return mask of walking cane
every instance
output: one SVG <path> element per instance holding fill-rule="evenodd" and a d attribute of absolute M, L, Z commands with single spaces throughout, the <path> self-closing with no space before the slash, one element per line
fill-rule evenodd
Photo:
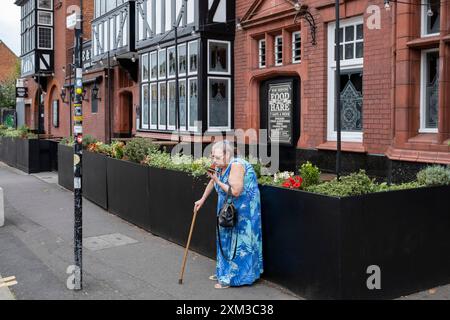
<path fill-rule="evenodd" d="M 179 282 L 180 286 L 183 282 L 183 278 L 186 262 L 189 248 L 192 235 L 198 211 L 197 209 L 194 209 L 193 213 L 193 217 L 187 243 L 185 250 L 183 259 L 181 272 L 179 280 L 178 284 Z"/>

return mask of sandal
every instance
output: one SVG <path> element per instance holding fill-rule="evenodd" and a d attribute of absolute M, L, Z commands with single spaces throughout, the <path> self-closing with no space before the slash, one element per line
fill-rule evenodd
<path fill-rule="evenodd" d="M 219 283 L 215 285 L 214 288 L 217 289 L 223 289 L 230 288 L 230 286 L 228 285 L 223 285 Z"/>
<path fill-rule="evenodd" d="M 216 281 L 218 280 L 216 275 L 211 275 L 210 277 L 209 275 L 209 280 Z"/>

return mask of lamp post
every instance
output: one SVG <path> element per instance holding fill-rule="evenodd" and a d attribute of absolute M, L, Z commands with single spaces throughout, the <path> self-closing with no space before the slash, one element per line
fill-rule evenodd
<path fill-rule="evenodd" d="M 73 106 L 74 106 L 73 128 L 74 140 L 74 228 L 74 261 L 75 265 L 74 276 L 74 290 L 82 290 L 82 144 L 83 134 L 82 125 L 83 121 L 82 104 L 83 100 L 82 61 L 82 0 L 80 0 L 80 11 L 74 13 L 67 18 L 67 29 L 75 29 L 75 40 L 74 53 L 75 61 L 74 65 L 75 73 L 74 93 L 75 93 Z"/>
<path fill-rule="evenodd" d="M 335 39 L 335 58 L 336 62 L 335 81 L 335 101 L 337 121 L 336 120 L 337 132 L 337 142 L 336 165 L 336 171 L 337 179 L 340 180 L 341 162 L 341 108 L 340 85 L 340 79 L 341 75 L 340 62 L 340 43 L 339 39 L 340 27 L 340 15 L 339 0 L 335 0 L 335 14 L 336 18 Z"/>

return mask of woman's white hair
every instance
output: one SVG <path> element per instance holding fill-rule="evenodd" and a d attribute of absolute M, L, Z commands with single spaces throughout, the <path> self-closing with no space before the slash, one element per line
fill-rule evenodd
<path fill-rule="evenodd" d="M 224 150 L 226 154 L 227 154 L 231 157 L 235 156 L 234 155 L 234 148 L 233 143 L 227 140 L 220 140 L 222 141 L 215 142 L 213 145 L 211 150 L 213 151 L 216 149 Z"/>

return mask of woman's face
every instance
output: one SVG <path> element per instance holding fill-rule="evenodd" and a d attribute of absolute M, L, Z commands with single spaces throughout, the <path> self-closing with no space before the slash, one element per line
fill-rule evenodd
<path fill-rule="evenodd" d="M 226 153 L 222 150 L 219 148 L 214 148 L 211 153 L 211 158 L 214 166 L 220 168 L 226 168 L 227 164 Z"/>

